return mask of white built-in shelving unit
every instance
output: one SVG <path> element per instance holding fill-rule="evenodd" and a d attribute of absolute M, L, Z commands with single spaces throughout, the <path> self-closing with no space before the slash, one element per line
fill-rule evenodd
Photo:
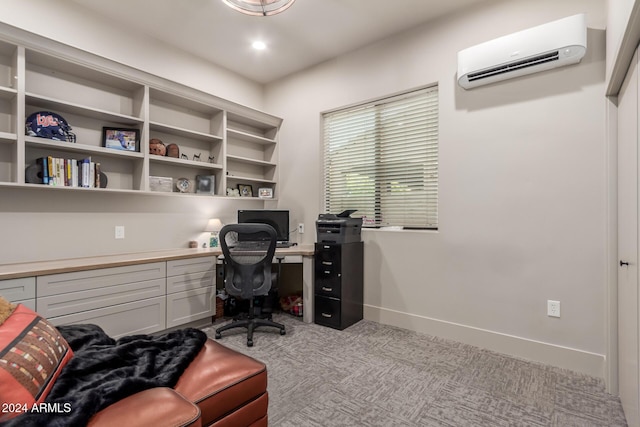
<path fill-rule="evenodd" d="M 73 191 L 89 191 L 160 194 L 151 191 L 150 177 L 184 178 L 192 183 L 189 193 L 196 193 L 196 178 L 200 175 L 215 177 L 214 196 L 226 197 L 226 189 L 250 184 L 253 189 L 253 198 L 258 198 L 258 188 L 269 187 L 277 198 L 277 139 L 282 119 L 134 69 L 50 41 L 44 45 L 58 47 L 57 51 L 49 51 L 33 41 L 0 40 L 0 186 Z M 106 188 L 88 188 L 56 187 L 25 182 L 25 170 L 39 159 L 47 156 L 82 159 L 88 157 L 97 162 L 109 181 Z M 32 112 L 50 111 L 61 115 L 71 125 L 76 136 L 76 143 L 63 142 L 25 135 L 25 120 Z M 102 127 L 137 129 L 141 136 L 139 151 L 123 151 L 104 147 L 102 143 Z M 177 144 L 180 154 L 178 158 L 149 154 L 149 139 L 159 139 L 166 145 Z M 173 196 L 185 197 L 174 188 Z M 213 196 L 198 192 L 197 196 Z"/>

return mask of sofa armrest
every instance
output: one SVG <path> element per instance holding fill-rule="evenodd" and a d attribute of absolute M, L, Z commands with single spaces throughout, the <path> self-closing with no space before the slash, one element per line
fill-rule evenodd
<path fill-rule="evenodd" d="M 102 410 L 92 417 L 88 423 L 89 427 L 138 426 L 149 426 L 160 427 L 165 426 L 180 427 L 184 426 L 193 427 L 201 427 L 200 409 L 172 389 L 163 387 L 158 387 L 134 394 L 113 404 Z"/>

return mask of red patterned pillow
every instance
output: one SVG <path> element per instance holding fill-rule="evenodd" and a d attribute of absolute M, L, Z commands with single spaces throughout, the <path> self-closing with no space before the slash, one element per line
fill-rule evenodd
<path fill-rule="evenodd" d="M 44 401 L 60 372 L 73 355 L 72 350 L 56 328 L 36 313 L 20 303 L 15 310 L 0 327 L 0 401 L 4 405 L 0 414 L 0 421 L 15 417 L 23 412 L 30 411 L 34 403 L 39 403 Z"/>

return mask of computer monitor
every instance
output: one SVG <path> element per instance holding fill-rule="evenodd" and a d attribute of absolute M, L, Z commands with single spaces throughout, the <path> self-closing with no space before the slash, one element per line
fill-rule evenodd
<path fill-rule="evenodd" d="M 289 210 L 238 210 L 238 223 L 261 223 L 271 225 L 276 231 L 278 243 L 285 243 L 289 242 Z"/>

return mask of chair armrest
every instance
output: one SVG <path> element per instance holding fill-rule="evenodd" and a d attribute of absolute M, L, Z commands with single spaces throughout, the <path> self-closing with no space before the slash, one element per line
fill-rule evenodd
<path fill-rule="evenodd" d="M 158 387 L 134 394 L 113 404 L 102 410 L 92 417 L 88 423 L 89 427 L 138 426 L 149 426 L 160 427 L 164 426 L 179 427 L 201 427 L 200 409 L 194 404 L 187 400 L 172 389 L 163 387 Z"/>

